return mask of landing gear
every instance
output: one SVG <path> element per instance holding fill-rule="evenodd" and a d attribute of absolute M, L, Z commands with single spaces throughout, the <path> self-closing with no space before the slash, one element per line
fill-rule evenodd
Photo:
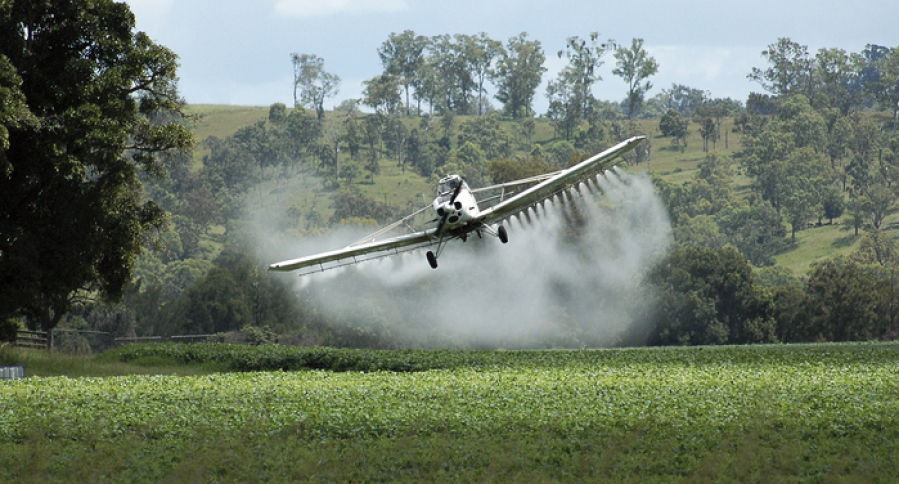
<path fill-rule="evenodd" d="M 500 225 L 497 230 L 497 233 L 500 240 L 504 244 L 508 242 L 508 235 L 506 230 L 504 226 Z"/>
<path fill-rule="evenodd" d="M 446 242 L 455 238 L 460 238 L 464 242 L 466 241 L 470 232 L 465 232 L 457 235 L 452 235 L 441 237 L 437 243 L 437 247 L 436 251 L 427 251 L 426 254 L 427 261 L 432 269 L 438 268 L 438 258 L 442 252 Z M 498 225 L 495 229 L 488 225 L 481 223 L 478 227 L 473 229 L 481 239 L 482 235 L 482 231 L 487 231 L 489 235 L 497 237 L 504 245 L 509 240 L 506 228 L 502 225 Z"/>

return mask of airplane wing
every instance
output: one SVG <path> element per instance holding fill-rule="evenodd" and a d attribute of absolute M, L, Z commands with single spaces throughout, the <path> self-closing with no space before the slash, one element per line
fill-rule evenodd
<path fill-rule="evenodd" d="M 640 142 L 645 139 L 645 136 L 637 136 L 626 140 L 572 167 L 558 172 L 553 176 L 528 189 L 481 212 L 481 222 L 488 224 L 496 223 L 528 207 L 584 180 L 611 167 L 616 158 L 631 150 Z"/>
<path fill-rule="evenodd" d="M 466 232 L 488 224 L 495 223 L 526 208 L 611 166 L 615 158 L 630 150 L 646 137 L 638 136 L 627 140 L 566 170 L 480 189 L 475 191 L 498 189 L 504 193 L 507 188 L 511 191 L 520 185 L 537 184 L 507 199 L 500 195 L 501 201 L 489 208 L 480 212 L 479 216 Z M 301 269 L 308 269 L 307 273 L 321 271 L 374 258 L 395 254 L 440 243 L 444 237 L 437 234 L 437 227 L 388 238 L 378 242 L 377 238 L 396 228 L 402 227 L 411 228 L 411 220 L 432 207 L 428 206 L 364 238 L 345 248 L 270 264 L 269 271 L 291 271 Z"/>
<path fill-rule="evenodd" d="M 420 247 L 430 245 L 436 242 L 435 237 L 436 227 L 428 230 L 400 236 L 384 240 L 352 245 L 345 248 L 313 255 L 297 259 L 278 262 L 270 265 L 268 270 L 277 271 L 289 271 L 317 266 L 322 270 L 336 267 L 333 265 L 325 266 L 325 264 L 332 263 L 347 259 L 353 259 L 353 263 L 357 262 L 356 258 L 372 253 L 392 251 L 398 253 Z M 391 255 L 387 253 L 382 255 Z"/>

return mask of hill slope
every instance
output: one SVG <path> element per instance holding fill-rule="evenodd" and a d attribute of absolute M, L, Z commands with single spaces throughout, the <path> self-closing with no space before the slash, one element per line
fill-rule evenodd
<path fill-rule="evenodd" d="M 626 167 L 631 172 L 649 172 L 671 182 L 680 184 L 692 180 L 696 173 L 698 164 L 706 157 L 698 131 L 692 123 L 685 148 L 672 146 L 671 139 L 661 136 L 657 120 L 640 120 L 639 124 L 648 135 L 651 151 L 650 163 Z M 835 220 L 835 224 L 808 228 L 797 233 L 797 243 L 786 252 L 776 257 L 777 264 L 792 270 L 796 276 L 804 276 L 814 261 L 839 255 L 848 255 L 857 248 L 859 237 Z M 401 208 L 419 207 L 429 203 L 434 189 L 432 180 L 428 180 L 408 169 L 404 170 L 393 160 L 381 159 L 381 173 L 368 180 L 361 176 L 353 185 L 369 198 Z M 266 182 L 260 191 L 275 198 L 257 198 L 252 210 L 266 212 L 271 210 L 273 202 L 288 208 L 295 214 L 308 214 L 314 210 L 326 221 L 332 213 L 328 199 L 334 188 L 326 188 L 314 171 L 307 167 L 301 170 L 301 177 Z M 194 154 L 195 166 L 200 166 L 204 157 L 210 151 L 203 141 L 212 135 L 222 139 L 233 134 L 240 128 L 267 118 L 269 107 L 195 105 L 190 107 L 190 112 L 200 117 L 194 131 L 201 142 Z M 709 149 L 718 155 L 732 156 L 741 149 L 742 134 L 733 131 L 733 119 L 725 119 L 722 124 L 722 139 Z M 558 141 L 548 120 L 537 118 L 533 143 L 545 145 Z M 734 178 L 734 191 L 738 197 L 748 196 L 750 180 L 743 174 L 738 162 L 733 164 Z M 408 118 L 403 121 L 411 128 L 420 118 Z M 513 131 L 512 121 L 503 121 L 504 128 Z M 467 118 L 460 116 L 456 118 L 456 126 Z"/>

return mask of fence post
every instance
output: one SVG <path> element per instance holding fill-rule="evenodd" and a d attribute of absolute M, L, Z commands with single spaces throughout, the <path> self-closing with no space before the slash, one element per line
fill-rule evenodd
<path fill-rule="evenodd" d="M 48 344 L 49 350 L 53 351 L 54 345 L 54 338 L 55 328 L 51 328 L 48 333 Z"/>

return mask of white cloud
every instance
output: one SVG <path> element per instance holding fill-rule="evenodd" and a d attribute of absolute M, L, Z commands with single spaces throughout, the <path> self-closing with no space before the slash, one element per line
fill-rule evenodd
<path fill-rule="evenodd" d="M 282 16 L 303 18 L 328 16 L 337 14 L 348 13 L 354 14 L 374 12 L 392 12 L 404 10 L 408 7 L 405 0 L 288 0 L 279 0 L 275 5 L 275 11 Z"/>

